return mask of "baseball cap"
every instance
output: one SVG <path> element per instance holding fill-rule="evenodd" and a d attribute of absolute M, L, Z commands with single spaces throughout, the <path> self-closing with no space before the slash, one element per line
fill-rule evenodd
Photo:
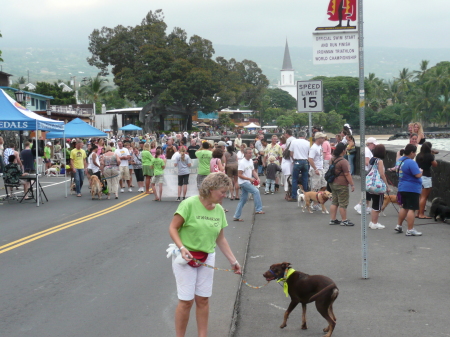
<path fill-rule="evenodd" d="M 219 141 L 218 144 L 218 146 L 222 146 L 226 147 L 228 145 L 223 141 Z"/>
<path fill-rule="evenodd" d="M 326 135 L 325 134 L 320 132 L 316 132 L 314 136 L 315 139 L 320 138 L 326 138 Z"/>
<path fill-rule="evenodd" d="M 366 144 L 372 144 L 377 145 L 379 144 L 376 139 L 377 138 L 371 137 L 370 137 L 366 140 Z"/>
<path fill-rule="evenodd" d="M 47 145 L 52 145 L 52 143 L 51 142 L 47 142 Z"/>

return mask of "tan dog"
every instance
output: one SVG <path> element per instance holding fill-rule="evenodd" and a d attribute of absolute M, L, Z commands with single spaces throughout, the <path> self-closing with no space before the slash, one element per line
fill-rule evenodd
<path fill-rule="evenodd" d="M 381 210 L 381 214 L 382 212 L 383 216 L 387 216 L 386 215 L 384 212 L 385 208 L 391 203 L 394 204 L 398 204 L 397 200 L 397 196 L 395 195 L 384 195 L 384 199 L 383 204 Z"/>
<path fill-rule="evenodd" d="M 75 194 L 76 190 L 76 185 L 74 180 L 70 186 L 70 194 L 72 194 L 70 195 Z"/>
<path fill-rule="evenodd" d="M 312 199 L 316 204 L 320 204 L 322 207 L 322 213 L 326 213 L 327 214 L 329 213 L 325 206 L 326 201 L 327 201 L 332 198 L 332 193 L 331 193 L 327 191 L 321 191 L 317 192 L 312 191 L 308 192 L 303 192 L 305 203 L 304 205 L 302 201 L 302 212 L 304 212 L 306 207 L 306 209 L 311 213 L 313 213 L 310 207 L 310 203 Z"/>
<path fill-rule="evenodd" d="M 96 175 L 92 175 L 89 179 L 91 188 L 91 195 L 93 200 L 94 198 L 94 196 L 97 195 L 99 200 L 102 198 L 102 191 L 103 187 L 102 184 L 99 179 Z"/>

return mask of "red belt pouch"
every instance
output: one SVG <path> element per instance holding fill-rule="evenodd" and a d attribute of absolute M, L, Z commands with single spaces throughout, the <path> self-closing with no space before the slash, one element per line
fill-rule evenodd
<path fill-rule="evenodd" d="M 198 260 L 203 263 L 205 262 L 208 256 L 208 253 L 202 252 L 193 252 L 189 251 L 190 254 L 197 260 Z M 187 263 L 191 266 L 191 267 L 196 268 L 200 267 L 201 265 L 193 260 L 192 260 Z"/>

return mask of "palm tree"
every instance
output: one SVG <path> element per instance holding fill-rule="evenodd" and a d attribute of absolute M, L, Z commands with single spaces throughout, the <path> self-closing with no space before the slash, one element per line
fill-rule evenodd
<path fill-rule="evenodd" d="M 403 68 L 399 73 L 399 77 L 397 78 L 396 79 L 398 83 L 398 90 L 400 94 L 399 97 L 400 101 L 404 101 L 410 90 L 411 84 L 410 80 L 413 76 L 413 75 L 409 70 L 408 68 Z"/>
<path fill-rule="evenodd" d="M 420 64 L 420 70 L 416 71 L 413 71 L 413 72 L 415 75 L 416 80 L 422 80 L 427 72 L 428 70 L 429 60 L 422 60 Z"/>
<path fill-rule="evenodd" d="M 111 86 L 104 84 L 109 81 L 109 80 L 98 75 L 93 78 L 91 77 L 87 79 L 85 78 L 82 83 L 86 83 L 80 88 L 82 100 L 84 95 L 84 100 L 96 104 L 96 108 L 101 108 L 100 100 L 109 90 Z"/>

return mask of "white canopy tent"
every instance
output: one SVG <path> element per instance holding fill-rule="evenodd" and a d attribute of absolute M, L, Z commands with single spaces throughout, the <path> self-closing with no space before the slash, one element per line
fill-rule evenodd
<path fill-rule="evenodd" d="M 277 126 L 264 126 L 261 128 L 266 129 L 275 129 L 279 127 Z"/>
<path fill-rule="evenodd" d="M 252 122 L 253 123 L 251 123 L 247 125 L 243 127 L 245 128 L 261 128 L 260 126 Z"/>

